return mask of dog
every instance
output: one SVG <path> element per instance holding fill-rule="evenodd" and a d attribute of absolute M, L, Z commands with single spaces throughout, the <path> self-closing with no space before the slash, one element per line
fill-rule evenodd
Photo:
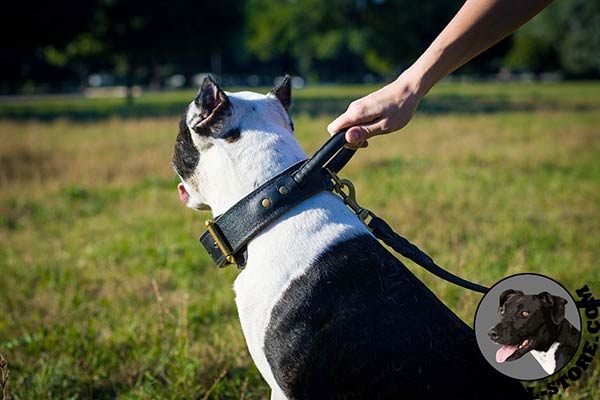
<path fill-rule="evenodd" d="M 251 357 L 271 389 L 271 399 L 366 399 L 433 398 L 456 399 L 526 399 L 527 395 L 520 383 L 500 374 L 488 364 L 478 350 L 472 330 L 443 304 L 434 294 L 380 244 L 361 221 L 333 193 L 321 192 L 300 203 L 259 234 L 248 244 L 246 265 L 234 282 L 235 299 L 243 331 Z M 307 157 L 294 135 L 292 122 L 288 113 L 291 102 L 290 81 L 287 77 L 267 95 L 250 92 L 226 93 L 209 77 L 204 80 L 196 97 L 188 106 L 180 122 L 173 158 L 174 169 L 182 181 L 178 186 L 179 197 L 186 206 L 196 210 L 211 209 L 214 215 L 220 215 L 257 187 L 287 168 Z"/>
<path fill-rule="evenodd" d="M 501 316 L 501 321 L 487 332 L 493 342 L 503 345 L 496 353 L 496 362 L 501 363 L 516 360 L 530 352 L 544 370 L 550 375 L 558 371 L 570 360 L 577 349 L 580 333 L 565 317 L 565 307 L 567 300 L 561 297 L 545 292 L 537 294 L 526 295 L 520 290 L 507 289 L 499 296 L 499 312 Z"/>

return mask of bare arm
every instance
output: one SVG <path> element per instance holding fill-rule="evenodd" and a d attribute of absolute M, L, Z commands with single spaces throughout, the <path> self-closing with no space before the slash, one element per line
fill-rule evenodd
<path fill-rule="evenodd" d="M 421 99 L 438 81 L 514 31 L 542 10 L 552 0 L 467 0 L 455 16 L 428 48 L 411 67 L 404 72 L 393 82 L 381 89 L 351 103 L 346 112 L 341 115 L 328 126 L 328 131 L 332 134 L 344 128 L 351 127 L 346 134 L 346 139 L 354 147 L 359 147 L 369 138 L 376 135 L 392 132 L 402 128 L 410 121 Z"/>

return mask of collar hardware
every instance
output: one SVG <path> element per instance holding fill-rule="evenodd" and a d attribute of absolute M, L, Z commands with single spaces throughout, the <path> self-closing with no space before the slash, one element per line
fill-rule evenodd
<path fill-rule="evenodd" d="M 348 179 L 340 179 L 336 173 L 329 168 L 325 168 L 325 172 L 329 175 L 333 183 L 333 189 L 342 199 L 345 205 L 349 207 L 370 230 L 372 230 L 369 226 L 369 220 L 373 218 L 375 214 L 369 210 L 359 205 L 356 199 L 356 191 L 353 183 Z M 344 190 L 347 189 L 347 192 Z"/>
<path fill-rule="evenodd" d="M 225 263 L 218 266 L 223 267 L 229 265 L 237 263 L 235 256 L 233 255 L 233 251 L 219 232 L 218 229 L 213 220 L 206 220 L 205 223 L 208 232 L 214 241 L 214 246 L 218 247 L 224 257 Z"/>

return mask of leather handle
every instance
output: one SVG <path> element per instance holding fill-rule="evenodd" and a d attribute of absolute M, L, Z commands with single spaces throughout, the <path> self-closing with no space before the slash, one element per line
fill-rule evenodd
<path fill-rule="evenodd" d="M 338 173 L 350 160 L 356 152 L 356 150 L 350 149 L 343 147 L 336 155 L 325 167 L 329 169 L 335 173 Z"/>
<path fill-rule="evenodd" d="M 351 158 L 354 154 L 355 150 L 344 148 L 347 143 L 345 139 L 346 129 L 337 132 L 332 136 L 293 176 L 294 180 L 300 187 L 314 171 L 320 171 L 328 160 L 327 167 L 337 173 Z"/>

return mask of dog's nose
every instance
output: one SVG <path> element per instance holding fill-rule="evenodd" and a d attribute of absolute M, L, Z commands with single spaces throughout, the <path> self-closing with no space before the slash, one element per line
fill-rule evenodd
<path fill-rule="evenodd" d="M 488 332 L 489 337 L 493 340 L 496 340 L 498 337 L 498 333 L 495 328 L 491 328 Z"/>

